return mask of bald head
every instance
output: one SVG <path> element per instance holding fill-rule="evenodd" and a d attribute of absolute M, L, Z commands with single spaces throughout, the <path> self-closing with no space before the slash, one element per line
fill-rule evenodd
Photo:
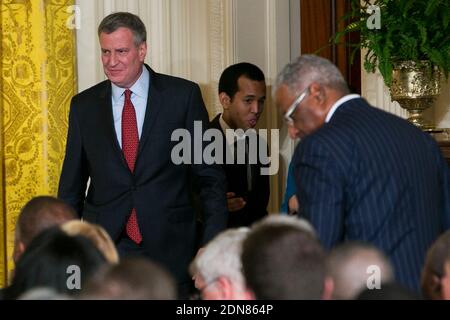
<path fill-rule="evenodd" d="M 389 261 L 381 251 L 374 247 L 366 244 L 358 243 L 348 243 L 337 247 L 330 252 L 327 265 L 327 274 L 333 279 L 334 285 L 333 299 L 354 299 L 363 289 L 367 288 L 367 283 L 374 267 L 380 271 L 381 283 L 391 282 L 393 279 L 393 272 L 392 267 Z"/>

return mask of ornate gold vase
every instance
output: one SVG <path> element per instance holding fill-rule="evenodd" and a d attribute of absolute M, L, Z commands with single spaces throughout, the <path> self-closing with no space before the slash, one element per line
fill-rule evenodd
<path fill-rule="evenodd" d="M 436 67 L 432 68 L 429 61 L 422 61 L 419 63 L 412 61 L 403 61 L 394 65 L 393 72 L 393 80 L 390 89 L 392 100 L 398 102 L 402 108 L 406 109 L 409 113 L 408 121 L 425 131 L 430 131 L 434 129 L 434 125 L 423 118 L 422 112 L 430 107 L 435 99 L 440 93 L 441 86 L 440 85 L 441 73 Z"/>

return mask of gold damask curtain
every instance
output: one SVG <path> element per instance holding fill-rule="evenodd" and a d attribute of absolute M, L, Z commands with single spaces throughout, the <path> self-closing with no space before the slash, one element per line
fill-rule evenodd
<path fill-rule="evenodd" d="M 60 171 L 63 159 L 67 129 L 67 118 L 70 99 L 74 94 L 76 89 L 75 60 L 75 43 L 74 16 L 77 12 L 73 6 L 75 0 L 0 0 L 0 68 L 1 72 L 0 83 L 0 165 L 0 199 L 1 203 L 0 228 L 0 286 L 4 286 L 8 281 L 7 274 L 13 267 L 12 258 L 15 222 L 20 209 L 28 200 L 37 195 L 56 195 Z"/>

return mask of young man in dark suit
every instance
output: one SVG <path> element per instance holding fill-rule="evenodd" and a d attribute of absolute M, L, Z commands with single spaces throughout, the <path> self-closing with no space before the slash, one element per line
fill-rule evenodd
<path fill-rule="evenodd" d="M 217 165 L 195 164 L 175 165 L 171 156 L 171 150 L 175 143 L 171 141 L 172 131 L 182 128 L 194 134 L 194 122 L 200 122 L 206 130 L 208 123 L 208 117 L 198 85 L 186 80 L 157 73 L 143 63 L 147 52 L 146 29 L 140 18 L 132 14 L 119 12 L 106 16 L 98 28 L 103 68 L 108 79 L 74 96 L 71 103 L 66 153 L 59 186 L 58 196 L 72 205 L 83 219 L 102 225 L 115 241 L 120 255 L 143 255 L 165 266 L 178 280 L 181 296 L 186 297 L 191 280 L 188 274 L 188 266 L 196 252 L 196 215 L 193 208 L 191 181 L 195 180 L 198 186 L 203 208 L 204 222 L 202 236 L 202 245 L 226 227 L 227 213 L 223 170 Z M 91 182 L 85 197 L 88 178 Z"/>
<path fill-rule="evenodd" d="M 426 250 L 442 232 L 450 227 L 450 183 L 448 166 L 433 138 L 405 120 L 371 106 L 359 96 L 350 94 L 346 83 L 338 69 L 328 60 L 312 55 L 303 55 L 284 68 L 278 77 L 275 90 L 277 104 L 289 126 L 293 138 L 302 137 L 293 157 L 294 173 L 301 215 L 311 221 L 325 247 L 330 248 L 342 241 L 358 240 L 370 243 L 382 250 L 391 259 L 398 282 L 419 291 L 419 278 Z"/>
<path fill-rule="evenodd" d="M 219 99 L 223 109 L 223 113 L 216 116 L 210 124 L 211 128 L 219 129 L 223 133 L 225 154 L 228 148 L 234 148 L 236 141 L 246 137 L 245 132 L 249 129 L 254 129 L 263 110 L 266 97 L 266 89 L 264 73 L 256 66 L 249 63 L 239 63 L 228 67 L 223 72 L 219 81 Z M 249 154 L 253 148 L 246 148 L 245 163 L 238 163 L 237 159 L 231 163 L 224 163 L 223 167 L 226 175 L 228 187 L 227 192 L 228 209 L 229 213 L 228 227 L 248 226 L 257 220 L 267 215 L 267 207 L 270 193 L 269 176 L 261 174 L 262 164 L 257 154 Z M 236 130 L 233 139 L 226 138 L 226 129 Z M 247 143 L 255 143 L 256 140 L 249 139 Z M 251 156 L 256 160 L 254 164 L 250 160 Z M 237 130 L 242 129 L 241 135 Z M 234 152 L 238 153 L 238 147 Z"/>

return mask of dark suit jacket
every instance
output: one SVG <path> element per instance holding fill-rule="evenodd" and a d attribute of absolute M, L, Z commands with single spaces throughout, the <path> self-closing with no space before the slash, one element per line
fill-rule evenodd
<path fill-rule="evenodd" d="M 145 118 L 134 173 L 130 172 L 117 139 L 113 123 L 110 81 L 104 81 L 74 96 L 71 103 L 66 153 L 59 185 L 59 197 L 74 206 L 83 219 L 99 224 L 104 227 L 114 240 L 118 239 L 125 225 L 132 208 L 136 209 L 144 246 L 148 257 L 164 265 L 181 281 L 187 279 L 187 268 L 195 253 L 196 219 L 192 201 L 191 181 L 195 178 L 198 182 L 205 218 L 202 243 L 206 242 L 227 226 L 227 215 L 225 188 L 225 177 L 220 165 L 174 165 L 171 159 L 171 151 L 178 141 L 171 141 L 171 133 L 178 128 L 186 128 L 194 139 L 194 121 L 202 121 L 204 131 L 208 125 L 208 117 L 198 85 L 186 80 L 156 73 L 146 66 L 150 73 L 150 85 Z M 85 198 L 87 179 L 91 178 L 88 192 Z"/>
<path fill-rule="evenodd" d="M 228 227 L 248 226 L 268 214 L 267 209 L 270 193 L 269 176 L 260 174 L 260 169 L 264 166 L 259 162 L 251 165 L 252 179 L 252 190 L 248 193 L 247 178 L 247 164 L 223 164 L 222 166 L 225 172 L 228 186 L 227 192 L 234 192 L 238 197 L 243 196 L 246 201 L 246 206 L 241 210 L 229 213 Z M 221 131 L 224 141 L 224 156 L 228 146 L 226 142 L 225 136 L 221 128 L 219 120 L 220 114 L 214 118 L 210 124 L 210 127 Z"/>
<path fill-rule="evenodd" d="M 329 248 L 344 240 L 359 240 L 374 244 L 387 254 L 393 264 L 397 279 L 403 284 L 418 291 L 420 271 L 423 265 L 426 251 L 439 234 L 450 227 L 450 192 L 448 167 L 435 141 L 428 135 L 401 118 L 372 107 L 364 100 L 360 98 L 348 101 L 339 107 L 329 122 L 314 133 L 303 139 L 295 151 L 294 160 L 294 171 L 301 214 L 311 221 L 324 245 Z"/>

